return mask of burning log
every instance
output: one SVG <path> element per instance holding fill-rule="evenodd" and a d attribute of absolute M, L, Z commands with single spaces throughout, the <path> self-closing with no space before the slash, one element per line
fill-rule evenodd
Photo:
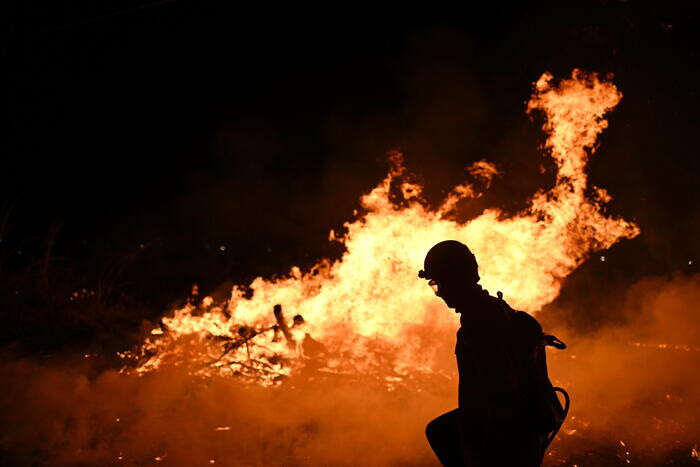
<path fill-rule="evenodd" d="M 296 343 L 294 339 L 284 318 L 281 305 L 278 304 L 274 306 L 273 311 L 280 330 L 284 336 L 290 349 L 294 349 L 296 347 Z"/>

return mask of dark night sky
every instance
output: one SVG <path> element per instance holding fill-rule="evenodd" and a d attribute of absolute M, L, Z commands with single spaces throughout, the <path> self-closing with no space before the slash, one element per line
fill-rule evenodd
<path fill-rule="evenodd" d="M 385 172 L 384 152 L 399 147 L 406 153 L 407 165 L 423 179 L 432 198 L 461 180 L 461 168 L 484 156 L 500 165 L 505 175 L 475 209 L 490 205 L 516 210 L 536 188 L 552 182 L 552 172 L 539 174 L 541 131 L 523 113 L 533 83 L 545 70 L 566 77 L 574 67 L 615 75 L 614 81 L 624 94 L 591 165 L 591 183 L 608 188 L 614 198 L 610 211 L 640 223 L 644 235 L 614 248 L 609 263 L 585 265 L 572 281 L 580 284 L 603 274 L 615 284 L 643 275 L 688 270 L 687 261 L 698 259 L 698 167 L 697 148 L 700 69 L 698 61 L 699 10 L 665 5 L 652 8 L 633 2 L 587 2 L 585 7 L 551 7 L 539 2 L 517 8 L 498 6 L 473 11 L 361 10 L 269 8 L 245 10 L 231 2 L 175 2 L 21 2 L 6 8 L 3 58 L 7 64 L 5 92 L 7 125 L 1 182 L 4 213 L 11 207 L 0 248 L 5 268 L 20 270 L 42 254 L 51 225 L 58 227 L 53 254 L 89 278 L 112 258 L 130 256 L 124 291 L 157 305 L 182 296 L 194 280 L 211 289 L 227 279 L 239 280 L 286 270 L 290 264 L 308 264 L 321 255 L 338 254 L 325 243 L 327 232 L 349 218 L 360 194 L 374 185 Z"/>

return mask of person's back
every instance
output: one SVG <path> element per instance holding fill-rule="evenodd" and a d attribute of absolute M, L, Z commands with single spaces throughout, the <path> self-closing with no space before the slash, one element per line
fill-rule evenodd
<path fill-rule="evenodd" d="M 538 322 L 526 313 L 513 311 L 500 298 L 492 297 L 477 284 L 479 278 L 476 260 L 465 245 L 454 241 L 446 241 L 438 244 L 429 251 L 425 261 L 425 269 L 419 273 L 420 277 L 428 279 L 438 295 L 461 316 L 455 351 L 459 375 L 458 408 L 433 420 L 425 430 L 432 449 L 444 465 L 465 465 L 482 466 L 489 465 L 532 466 L 540 465 L 543 453 L 543 444 L 548 422 L 541 422 L 538 417 L 540 387 L 536 377 L 532 373 L 531 359 L 537 346 L 541 344 L 542 330 Z"/>

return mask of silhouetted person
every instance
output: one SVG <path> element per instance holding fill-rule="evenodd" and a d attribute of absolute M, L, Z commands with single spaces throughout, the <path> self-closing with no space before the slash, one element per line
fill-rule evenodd
<path fill-rule="evenodd" d="M 565 414 L 549 382 L 544 361 L 544 339 L 552 336 L 545 336 L 539 323 L 527 313 L 513 310 L 499 297 L 493 297 L 479 285 L 478 265 L 474 256 L 465 244 L 451 240 L 438 243 L 428 252 L 419 277 L 427 279 L 437 295 L 459 314 L 461 326 L 457 333 L 456 356 L 459 375 L 458 408 L 431 421 L 426 428 L 426 434 L 433 451 L 445 466 L 540 466 L 546 446 L 558 429 Z"/>

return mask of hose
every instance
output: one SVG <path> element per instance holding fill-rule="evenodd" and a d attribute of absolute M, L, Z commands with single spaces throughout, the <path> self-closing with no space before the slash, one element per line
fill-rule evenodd
<path fill-rule="evenodd" d="M 570 407 L 570 399 L 569 395 L 566 390 L 560 387 L 552 387 L 553 391 L 561 393 L 563 395 L 565 402 L 563 410 L 563 415 L 560 423 L 548 436 L 544 443 L 544 449 L 546 449 L 553 440 L 558 433 L 566 418 Z"/>

